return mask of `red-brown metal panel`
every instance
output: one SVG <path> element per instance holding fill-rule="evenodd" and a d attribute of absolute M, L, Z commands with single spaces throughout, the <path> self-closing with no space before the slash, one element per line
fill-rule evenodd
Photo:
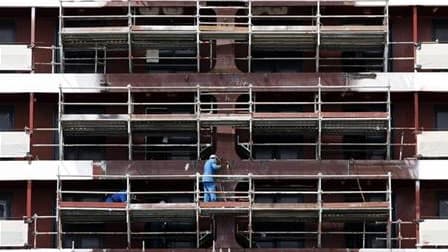
<path fill-rule="evenodd" d="M 247 86 L 251 83 L 255 91 L 289 91 L 288 86 L 308 86 L 313 87 L 315 92 L 318 82 L 318 78 L 321 77 L 321 85 L 326 86 L 346 86 L 346 75 L 343 73 L 250 73 L 234 73 L 230 74 L 222 73 L 164 73 L 157 74 L 110 74 L 106 75 L 105 79 L 108 86 L 117 87 L 126 87 L 130 83 L 136 87 L 167 87 L 190 87 L 193 89 L 174 89 L 170 91 L 194 92 L 197 85 L 204 87 L 227 87 L 230 91 L 232 86 L 238 88 Z M 166 92 L 166 89 L 146 89 L 142 88 L 134 91 L 148 92 L 153 91 L 155 92 L 160 91 Z M 271 87 L 269 88 L 260 88 L 262 87 Z"/>
<path fill-rule="evenodd" d="M 58 205 L 62 208 L 107 208 L 116 208 L 120 209 L 122 208 L 126 208 L 126 203 L 120 202 L 79 202 L 65 201 L 61 201 Z"/>
<path fill-rule="evenodd" d="M 346 160 L 245 160 L 228 160 L 229 167 L 220 171 L 220 174 L 245 174 L 252 173 L 256 175 L 317 175 L 319 172 L 323 174 L 334 175 L 356 174 L 363 175 L 384 175 L 391 171 L 393 179 L 415 179 L 417 176 L 417 160 L 358 160 L 354 161 Z M 105 174 L 110 175 L 122 175 L 127 174 L 134 175 L 179 175 L 178 179 L 182 179 L 182 175 L 193 175 L 197 172 L 202 172 L 203 161 L 160 160 L 143 160 L 139 161 L 105 161 Z M 187 178 L 192 180 L 195 178 Z"/>

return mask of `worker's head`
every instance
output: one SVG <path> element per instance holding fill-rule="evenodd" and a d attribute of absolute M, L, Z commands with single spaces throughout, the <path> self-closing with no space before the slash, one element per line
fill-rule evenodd
<path fill-rule="evenodd" d="M 217 160 L 218 159 L 217 155 L 213 154 L 211 155 L 210 155 L 209 159 L 213 159 Z"/>

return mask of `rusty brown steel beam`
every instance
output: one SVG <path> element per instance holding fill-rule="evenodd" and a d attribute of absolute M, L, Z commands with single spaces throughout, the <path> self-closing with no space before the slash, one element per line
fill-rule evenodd
<path fill-rule="evenodd" d="M 378 179 L 385 179 L 381 175 L 391 172 L 393 179 L 415 179 L 417 176 L 417 160 L 358 160 L 354 161 L 346 160 L 286 160 L 257 161 L 257 160 L 250 161 L 246 160 L 229 160 L 229 169 L 223 169 L 220 174 L 225 175 L 246 175 L 250 173 L 257 175 L 315 175 L 320 172 L 324 175 L 379 175 Z M 107 161 L 103 163 L 104 171 L 95 168 L 95 174 L 116 175 L 121 175 L 125 174 L 134 175 L 170 175 L 175 174 L 180 176 L 185 175 L 193 175 L 197 172 L 202 172 L 203 161 L 159 160 L 143 160 L 141 161 Z M 189 169 L 185 169 L 188 165 Z"/>
<path fill-rule="evenodd" d="M 251 249 L 247 248 L 231 248 L 230 252 L 280 252 L 278 251 L 287 252 L 357 252 L 361 249 L 339 248 L 280 248 L 282 249 L 276 248 L 255 248 Z M 142 251 L 141 247 L 140 249 L 92 249 L 89 251 L 94 252 L 140 252 Z M 209 248 L 202 248 L 200 249 L 175 249 L 175 251 L 182 252 L 208 252 L 213 251 Z M 147 251 L 156 252 L 173 252 L 173 249 L 151 249 Z M 227 247 L 226 249 L 222 249 L 222 251 L 227 251 Z M 71 251 L 77 251 L 75 249 Z"/>
<path fill-rule="evenodd" d="M 172 0 L 168 1 L 154 0 L 140 0 L 138 1 L 132 1 L 131 4 L 132 7 L 166 7 L 170 6 L 181 7 L 196 7 L 196 1 L 192 1 Z M 255 6 L 317 6 L 317 0 L 306 0 L 294 1 L 274 0 L 276 1 L 268 0 L 270 1 L 262 0 L 253 0 L 252 5 Z M 320 0 L 320 5 L 325 6 L 355 6 L 356 2 L 355 0 Z M 108 3 L 102 6 L 100 4 L 99 7 L 128 7 L 128 1 L 109 1 Z"/>
<path fill-rule="evenodd" d="M 343 73 L 272 73 L 268 74 L 262 73 L 232 73 L 230 74 L 222 73 L 159 73 L 157 75 L 147 74 L 107 74 L 105 77 L 105 85 L 112 87 L 125 87 L 130 84 L 134 87 L 159 87 L 162 85 L 165 87 L 190 87 L 195 88 L 198 84 L 202 87 L 224 87 L 228 88 L 235 87 L 245 87 L 251 84 L 255 91 L 272 91 L 275 86 L 277 91 L 291 91 L 286 86 L 309 86 L 315 88 L 318 84 L 318 78 L 321 77 L 321 86 L 346 86 L 346 75 Z M 166 89 L 142 89 L 133 91 L 149 92 L 166 91 Z M 192 92 L 192 90 L 186 89 L 180 89 L 176 91 Z M 123 93 L 123 90 L 118 91 Z"/>

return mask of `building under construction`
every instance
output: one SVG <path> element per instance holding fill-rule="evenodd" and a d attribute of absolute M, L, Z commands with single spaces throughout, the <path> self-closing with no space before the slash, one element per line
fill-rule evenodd
<path fill-rule="evenodd" d="M 0 250 L 79 251 L 107 250 L 114 251 L 279 251 L 407 251 L 447 249 L 448 242 L 448 84 L 448 1 L 436 0 L 1 0 L 0 5 Z M 203 165 L 212 153 L 220 157 L 221 168 L 215 176 L 218 201 L 204 202 Z M 122 202 L 110 202 L 111 194 L 125 197 Z"/>

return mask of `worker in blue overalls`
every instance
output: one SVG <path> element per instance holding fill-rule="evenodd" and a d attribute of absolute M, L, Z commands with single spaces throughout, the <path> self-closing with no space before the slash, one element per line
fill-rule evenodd
<path fill-rule="evenodd" d="M 217 163 L 218 157 L 215 155 L 213 153 L 205 163 L 204 166 L 204 173 L 202 179 L 204 190 L 204 202 L 213 202 L 217 200 L 216 195 L 216 187 L 215 180 L 213 176 L 220 167 L 221 166 Z"/>
<path fill-rule="evenodd" d="M 117 193 L 111 194 L 106 197 L 105 202 L 127 202 L 127 195 L 126 191 L 123 190 Z"/>

